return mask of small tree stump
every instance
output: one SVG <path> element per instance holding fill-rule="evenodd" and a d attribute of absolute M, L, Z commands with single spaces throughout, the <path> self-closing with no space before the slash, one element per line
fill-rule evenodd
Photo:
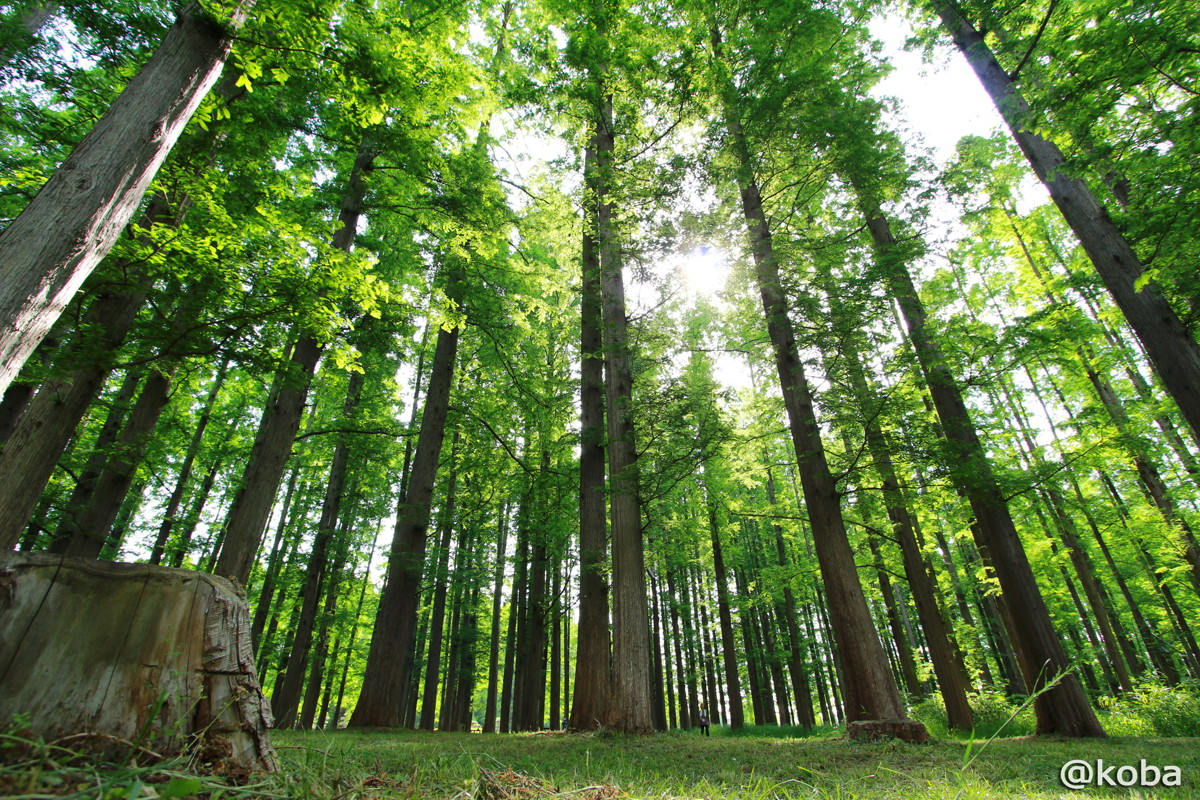
<path fill-rule="evenodd" d="M 249 636 L 250 624 L 245 598 L 228 580 L 201 573 L 147 565 L 115 563 L 41 554 L 0 553 L 0 724 L 8 724 L 14 715 L 27 716 L 33 733 L 50 740 L 71 736 L 70 747 L 100 751 L 110 757 L 128 756 L 129 745 L 165 755 L 189 754 L 207 769 L 226 775 L 279 769 L 267 733 L 273 722 L 256 677 Z"/>
<path fill-rule="evenodd" d="M 908 742 L 925 743 L 930 742 L 930 737 L 924 725 L 919 721 L 904 719 L 892 720 L 861 720 L 850 722 L 847 727 L 848 738 L 854 740 L 876 741 L 881 739 L 898 738 Z"/>

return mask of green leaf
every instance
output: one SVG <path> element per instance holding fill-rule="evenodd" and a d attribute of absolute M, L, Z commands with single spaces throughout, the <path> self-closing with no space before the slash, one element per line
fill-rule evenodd
<path fill-rule="evenodd" d="M 201 790 L 203 786 L 202 782 L 198 779 L 194 778 L 185 778 L 179 777 L 172 780 L 159 790 L 159 798 L 183 798 L 198 794 Z"/>

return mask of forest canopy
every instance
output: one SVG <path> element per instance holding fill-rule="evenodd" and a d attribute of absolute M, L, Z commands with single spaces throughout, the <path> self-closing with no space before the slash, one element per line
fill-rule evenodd
<path fill-rule="evenodd" d="M 208 0 L 20 1 L 0 6 L 0 549 L 211 572 L 245 587 L 258 672 L 278 727 L 377 726 L 494 731 L 607 728 L 634 733 L 702 725 L 840 725 L 891 720 L 905 738 L 936 727 L 970 731 L 989 699 L 1033 697 L 1037 732 L 1103 737 L 1097 707 L 1150 686 L 1194 688 L 1200 679 L 1200 544 L 1200 313 L 1198 149 L 1200 14 L 1182 0 L 986 2 L 504 0 Z M 892 67 L 872 29 L 910 27 L 909 48 L 970 65 L 1004 124 L 964 137 L 939 161 L 903 128 L 903 104 L 878 88 Z"/>

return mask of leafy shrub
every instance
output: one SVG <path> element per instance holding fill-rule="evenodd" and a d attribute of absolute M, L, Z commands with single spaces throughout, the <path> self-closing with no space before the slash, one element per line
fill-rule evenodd
<path fill-rule="evenodd" d="M 914 705 L 909 716 L 923 723 L 934 738 L 964 738 L 987 739 L 995 736 L 1012 737 L 1031 735 L 1036 731 L 1036 722 L 1032 707 L 1027 707 L 1016 713 L 1027 698 L 1017 695 L 1010 698 L 998 692 L 984 691 L 967 695 L 975 722 L 973 732 L 949 732 L 946 710 L 940 695 L 934 695 Z"/>
<path fill-rule="evenodd" d="M 1200 687 L 1189 685 L 1178 687 L 1169 687 L 1154 683 L 1141 683 L 1132 691 L 1106 703 L 1101 710 L 1102 723 L 1110 735 L 1131 736 L 1200 737 Z"/>
<path fill-rule="evenodd" d="M 946 738 L 951 735 L 948 730 L 948 720 L 943 701 L 940 694 L 936 693 L 915 704 L 910 708 L 909 717 L 914 720 L 922 722 L 931 736 L 936 739 Z"/>

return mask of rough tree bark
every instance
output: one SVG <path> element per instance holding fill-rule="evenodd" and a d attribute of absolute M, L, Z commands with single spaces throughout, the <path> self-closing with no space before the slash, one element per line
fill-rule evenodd
<path fill-rule="evenodd" d="M 613 670 L 610 724 L 624 733 L 649 733 L 654 729 L 651 716 L 649 614 L 647 599 L 637 457 L 632 411 L 632 383 L 620 243 L 615 229 L 611 187 L 615 152 L 611 97 L 601 91 L 597 107 L 597 156 L 601 180 L 606 184 L 604 193 L 598 197 L 598 232 L 601 274 L 603 333 L 606 375 L 606 395 L 612 540 Z"/>
<path fill-rule="evenodd" d="M 96 363 L 75 370 L 67 375 L 51 378 L 44 382 L 19 420 L 0 457 L 0 550 L 12 550 L 24 530 L 49 478 L 88 407 L 100 393 L 111 369 L 109 364 Z M 85 345 L 111 349 L 124 340 L 145 295 L 145 286 L 124 287 L 95 299 L 85 316 L 85 320 L 97 333 Z"/>
<path fill-rule="evenodd" d="M 586 192 L 582 257 L 580 391 L 580 540 L 579 617 L 577 641 L 575 691 L 568 724 L 571 729 L 595 729 L 606 723 L 610 675 L 610 653 L 608 587 L 603 574 L 607 553 L 607 535 L 604 490 L 605 461 L 604 444 L 603 374 L 600 272 L 596 226 L 595 191 Z M 595 182 L 595 136 L 585 151 L 584 174 L 589 186 Z"/>
<path fill-rule="evenodd" d="M 434 587 L 434 598 L 429 620 L 429 632 L 421 711 L 418 727 L 423 730 L 433 731 L 435 727 L 435 708 L 442 656 L 445 615 L 450 573 L 449 567 L 450 546 L 454 528 L 454 519 L 457 472 L 451 472 L 447 482 L 446 498 L 440 512 L 441 535 L 434 556 L 436 563 L 430 579 Z M 456 430 L 451 449 L 450 463 L 454 465 L 461 433 Z"/>

